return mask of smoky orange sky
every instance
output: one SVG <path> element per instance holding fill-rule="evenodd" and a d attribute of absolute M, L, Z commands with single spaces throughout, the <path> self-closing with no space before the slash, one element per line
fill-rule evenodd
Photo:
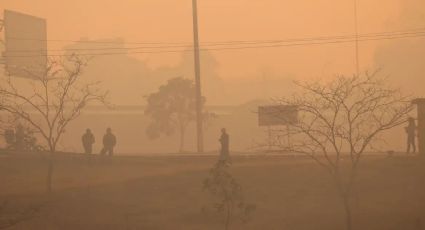
<path fill-rule="evenodd" d="M 191 0 L 77 0 L 69 1 L 47 0 L 0 0 L 0 8 L 9 9 L 44 18 L 48 20 L 48 39 L 71 40 L 78 40 L 82 37 L 92 39 L 122 38 L 129 42 L 192 42 L 192 15 Z M 305 0 L 293 1 L 271 0 L 199 0 L 200 42 L 212 42 L 240 40 L 276 40 L 280 39 L 345 35 L 354 35 L 354 0 Z M 223 80 L 233 80 L 259 77 L 265 71 L 281 77 L 289 76 L 303 79 L 332 77 L 336 74 L 350 74 L 355 72 L 355 49 L 352 43 L 266 48 L 240 50 L 227 50 L 210 52 L 218 61 L 217 73 Z M 408 11 L 408 7 L 414 8 L 420 0 L 358 0 L 359 34 L 414 29 L 425 23 L 411 22 L 400 23 L 400 18 Z M 377 48 L 392 41 L 367 41 L 360 43 L 360 66 L 362 70 L 375 68 L 374 57 Z M 146 62 L 149 67 L 170 66 L 176 65 L 181 60 L 181 54 L 141 54 L 134 57 Z M 49 42 L 49 49 L 61 48 L 68 44 L 61 42 Z"/>

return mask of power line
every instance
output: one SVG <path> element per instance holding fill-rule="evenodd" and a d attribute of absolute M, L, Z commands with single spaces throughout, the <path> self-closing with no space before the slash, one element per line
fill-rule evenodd
<path fill-rule="evenodd" d="M 389 32 L 379 33 L 372 33 L 359 35 L 331 36 L 316 37 L 296 39 L 273 40 L 265 41 L 256 41 L 235 43 L 220 43 L 201 46 L 206 48 L 211 47 L 219 46 L 240 45 L 245 45 L 268 44 L 274 44 L 294 42 L 320 41 L 325 40 L 340 40 L 358 38 L 364 38 L 381 37 L 392 36 L 415 35 L 421 35 L 425 34 L 425 29 L 424 31 L 410 32 L 399 32 L 393 33 Z M 118 50 L 128 50 L 151 49 L 155 49 L 178 48 L 190 48 L 193 46 L 142 46 L 140 47 L 116 47 L 94 48 L 77 48 L 49 50 L 8 50 L 8 53 L 20 53 L 43 52 L 52 52 L 75 51 L 95 51 Z"/>
<path fill-rule="evenodd" d="M 341 40 L 333 41 L 319 42 L 301 43 L 285 44 L 262 46 L 256 46 L 236 47 L 231 47 L 221 48 L 213 49 L 215 48 L 209 49 L 201 49 L 204 51 L 228 50 L 237 49 L 242 49 L 259 48 L 263 48 L 284 47 L 298 46 L 319 45 L 331 44 L 346 43 L 351 43 L 356 41 L 355 39 L 351 39 L 349 40 Z M 380 40 L 389 40 L 407 38 L 412 38 L 425 37 L 425 33 L 420 35 L 402 36 L 391 36 L 379 38 L 370 38 L 358 39 L 359 42 L 369 41 Z"/>
<path fill-rule="evenodd" d="M 130 44 L 137 45 L 135 44 L 152 45 L 159 45 L 176 46 L 180 45 L 181 46 L 190 46 L 194 45 L 190 42 L 125 42 L 103 41 L 67 40 L 53 39 L 55 40 L 45 39 L 19 38 L 20 37 L 7 37 L 8 40 L 21 40 L 34 41 L 57 42 L 65 42 L 95 44 Z M 235 40 L 225 41 L 211 42 L 213 41 L 207 42 L 200 42 L 200 44 L 211 45 L 229 44 L 236 43 L 246 43 L 277 42 L 292 41 L 296 40 L 313 39 L 323 39 L 337 37 L 357 36 L 354 34 L 352 35 L 328 36 L 309 37 L 303 38 L 282 39 L 278 40 L 274 39 L 266 40 Z M 369 33 L 358 36 L 381 35 L 397 33 L 408 33 L 421 32 L 425 32 L 425 28 L 417 28 L 415 29 L 401 30 L 381 32 L 375 33 Z"/>
<path fill-rule="evenodd" d="M 236 50 L 251 49 L 262 48 L 285 47 L 298 46 L 321 45 L 331 44 L 346 43 L 350 43 L 355 42 L 355 38 L 350 40 L 344 40 L 316 42 L 303 43 L 281 44 L 273 45 L 251 46 L 226 47 L 222 48 L 209 48 L 199 49 L 202 51 L 211 51 L 232 50 Z M 193 52 L 193 49 L 185 49 L 183 50 L 174 50 L 152 51 L 126 52 L 119 52 L 107 53 L 109 52 L 101 53 L 80 53 L 76 55 L 91 56 L 96 56 L 115 55 L 138 54 L 149 54 L 170 53 Z M 403 36 L 392 36 L 381 38 L 375 38 L 359 39 L 359 41 L 386 40 L 398 39 L 407 38 L 412 38 L 425 37 L 425 33 L 421 35 Z M 52 54 L 50 55 L 7 55 L 10 57 L 37 57 L 41 56 L 56 57 L 60 57 L 71 56 L 74 54 Z"/>
<path fill-rule="evenodd" d="M 361 37 L 374 36 L 380 36 L 396 34 L 415 33 L 425 33 L 425 28 L 421 29 L 407 30 L 395 31 L 391 31 L 375 33 L 370 33 L 358 35 L 355 34 L 351 35 L 328 36 L 311 37 L 303 38 L 296 38 L 280 40 L 256 40 L 252 41 L 246 40 L 237 41 L 221 42 L 217 42 L 214 44 L 220 44 L 241 43 L 265 43 L 284 42 L 301 41 L 320 40 L 324 40 L 336 38 L 352 38 L 357 36 Z"/>
<path fill-rule="evenodd" d="M 200 51 L 211 51 L 234 50 L 239 50 L 252 49 L 265 48 L 286 47 L 299 46 L 322 45 L 330 44 L 351 43 L 356 41 L 355 37 L 350 39 L 323 41 L 302 42 L 298 43 L 280 44 L 261 45 L 255 46 L 234 46 L 214 48 L 201 48 Z M 98 56 L 115 55 L 138 54 L 149 54 L 170 53 L 193 52 L 193 49 L 185 49 L 183 50 L 168 50 L 152 51 L 118 52 L 91 53 L 79 53 L 76 55 L 89 56 Z M 418 34 L 402 35 L 391 35 L 376 37 L 366 37 L 357 40 L 360 42 L 381 40 L 388 40 L 408 38 L 418 38 L 425 37 L 425 33 L 416 33 Z M 41 56 L 54 57 L 62 57 L 71 56 L 74 54 L 50 54 L 44 55 L 38 54 L 40 55 L 6 55 L 6 57 L 37 57 Z"/>
<path fill-rule="evenodd" d="M 122 44 L 121 42 L 107 41 L 103 41 L 75 40 L 71 40 L 51 39 L 36 39 L 28 38 L 12 37 L 8 37 L 8 39 L 13 40 L 36 41 L 45 42 L 43 41 L 49 42 L 53 42 L 72 43 L 78 43 L 97 44 Z M 188 44 L 190 43 L 176 42 L 124 42 L 127 44 Z"/>

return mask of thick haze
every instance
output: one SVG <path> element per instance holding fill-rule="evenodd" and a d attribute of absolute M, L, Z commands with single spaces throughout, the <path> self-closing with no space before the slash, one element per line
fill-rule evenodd
<path fill-rule="evenodd" d="M 425 66 L 423 63 L 425 59 L 425 41 L 422 37 L 421 39 L 413 39 L 395 40 L 389 43 L 381 44 L 377 50 L 375 59 L 376 65 L 382 68 L 386 74 L 388 74 L 393 81 L 404 89 L 420 97 L 425 97 L 424 89 L 425 79 Z M 417 0 L 404 0 L 401 9 L 401 14 L 399 18 L 395 18 L 390 21 L 388 27 L 398 28 L 398 29 L 415 27 L 420 28 L 425 28 L 425 1 Z"/>
<path fill-rule="evenodd" d="M 0 0 L 0 27 L 7 26 L 7 39 L 3 29 L 0 36 L 0 230 L 119 230 L 123 229 L 162 230 L 190 229 L 211 230 L 256 230 L 279 229 L 302 230 L 425 230 L 425 114 L 425 0 L 197 0 L 198 8 L 202 98 L 195 82 L 193 34 L 192 0 Z M 367 78 L 376 71 L 381 75 Z"/>
<path fill-rule="evenodd" d="M 239 104 L 257 98 L 267 98 L 286 94 L 291 87 L 290 82 L 295 79 L 328 78 L 340 73 L 351 74 L 355 71 L 354 56 L 354 43 L 335 44 L 236 50 L 213 51 L 203 54 L 203 83 L 204 92 L 210 104 Z M 124 1 L 86 0 L 63 1 L 49 0 L 0 0 L 0 8 L 13 10 L 45 18 L 48 22 L 48 36 L 49 40 L 112 39 L 121 39 L 126 42 L 192 42 L 192 30 L 191 0 L 128 0 Z M 268 40 L 325 36 L 350 35 L 354 34 L 354 24 L 353 1 L 318 0 L 312 1 L 307 0 L 286 2 L 278 0 L 234 0 L 224 1 L 200 0 L 199 5 L 201 42 L 212 42 L 242 40 Z M 129 56 L 125 55 L 102 57 L 89 67 L 90 78 L 104 81 L 106 87 L 111 90 L 113 102 L 119 104 L 139 104 L 143 96 L 153 91 L 168 78 L 179 76 L 192 77 L 192 64 L 191 52 L 182 53 L 141 54 Z M 406 81 L 406 73 L 417 81 L 423 72 L 423 65 L 419 63 L 425 53 L 416 47 L 425 44 L 422 38 L 385 41 L 369 41 L 360 43 L 360 64 L 362 70 L 381 67 L 395 79 Z M 360 34 L 421 28 L 425 27 L 424 13 L 425 3 L 419 0 L 376 0 L 358 0 Z M 48 43 L 49 49 L 60 49 L 74 45 L 70 42 L 52 42 Z M 394 67 L 401 55 L 409 65 L 400 65 L 409 70 Z M 110 66 L 112 62 L 121 64 L 117 66 Z M 406 87 L 418 85 L 414 82 Z M 420 90 L 415 89 L 416 94 L 421 94 Z"/>

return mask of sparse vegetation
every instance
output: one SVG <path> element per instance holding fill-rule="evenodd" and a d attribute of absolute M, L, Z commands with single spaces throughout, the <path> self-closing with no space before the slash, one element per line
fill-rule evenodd
<path fill-rule="evenodd" d="M 346 218 L 345 222 L 347 230 L 353 229 L 351 200 L 359 168 L 359 163 L 365 151 L 371 150 L 381 134 L 386 131 L 405 123 L 408 115 L 413 108 L 410 97 L 405 96 L 398 90 L 390 87 L 386 79 L 381 77 L 376 73 L 371 74 L 367 73 L 361 76 L 346 77 L 340 76 L 327 83 L 316 82 L 312 83 L 297 83 L 301 91 L 292 98 L 279 100 L 282 104 L 287 105 L 297 106 L 299 113 L 299 122 L 293 125 L 290 131 L 286 129 L 280 131 L 280 136 L 284 139 L 280 146 L 284 151 L 306 154 L 312 158 L 331 175 L 343 204 Z M 289 145 L 285 140 L 290 134 L 292 141 Z"/>
<path fill-rule="evenodd" d="M 50 192 L 52 188 L 53 160 L 53 154 L 56 152 L 58 143 L 62 136 L 66 131 L 66 127 L 74 120 L 80 116 L 82 110 L 90 103 L 94 102 L 105 103 L 106 101 L 107 92 L 100 89 L 98 82 L 92 83 L 82 83 L 81 76 L 83 69 L 87 64 L 87 61 L 76 55 L 72 55 L 58 60 L 50 59 L 44 73 L 38 75 L 28 72 L 33 78 L 20 81 L 12 76 L 8 76 L 1 80 L 0 93 L 0 110 L 7 112 L 12 116 L 17 118 L 38 133 L 45 140 L 49 155 L 48 160 L 47 190 Z"/>
<path fill-rule="evenodd" d="M 42 205 L 30 205 L 22 210 L 22 209 L 15 212 L 10 211 L 13 210 L 10 206 L 8 202 L 4 201 L 1 205 L 0 203 L 0 229 L 7 229 L 12 227 L 20 223 L 28 220 L 34 217 L 40 209 Z"/>
<path fill-rule="evenodd" d="M 242 187 L 232 175 L 229 170 L 231 163 L 226 159 L 224 160 L 219 160 L 211 170 L 208 178 L 204 180 L 204 190 L 208 191 L 213 200 L 212 204 L 213 210 L 223 216 L 224 220 L 224 229 L 228 230 L 233 222 L 238 219 L 244 222 L 248 221 L 252 214 L 256 209 L 255 205 L 246 203 L 243 192 Z"/>
<path fill-rule="evenodd" d="M 425 230 L 425 0 L 350 0 L 346 1 L 316 0 L 292 1 L 268 0 L 0 0 L 0 230 Z"/>
<path fill-rule="evenodd" d="M 3 130 L 3 134 L 5 141 L 6 145 L 6 149 L 14 151 L 33 152 L 41 152 L 45 150 L 45 148 L 37 142 L 36 133 L 35 131 L 31 129 L 20 124 L 16 124 L 16 129 L 11 128 L 7 128 Z M 9 127 L 13 127 L 14 123 L 13 121 L 12 124 L 9 124 Z"/>

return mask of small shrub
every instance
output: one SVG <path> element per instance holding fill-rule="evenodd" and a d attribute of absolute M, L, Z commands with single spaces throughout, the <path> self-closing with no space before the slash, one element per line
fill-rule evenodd
<path fill-rule="evenodd" d="M 255 205 L 246 203 L 244 199 L 242 187 L 232 175 L 229 171 L 231 164 L 229 160 L 225 159 L 220 159 L 210 171 L 209 177 L 204 180 L 204 188 L 211 196 L 213 201 L 212 204 L 213 210 L 224 217 L 224 227 L 226 230 L 230 228 L 231 224 L 237 219 L 245 223 L 250 219 L 253 212 L 256 208 Z"/>

